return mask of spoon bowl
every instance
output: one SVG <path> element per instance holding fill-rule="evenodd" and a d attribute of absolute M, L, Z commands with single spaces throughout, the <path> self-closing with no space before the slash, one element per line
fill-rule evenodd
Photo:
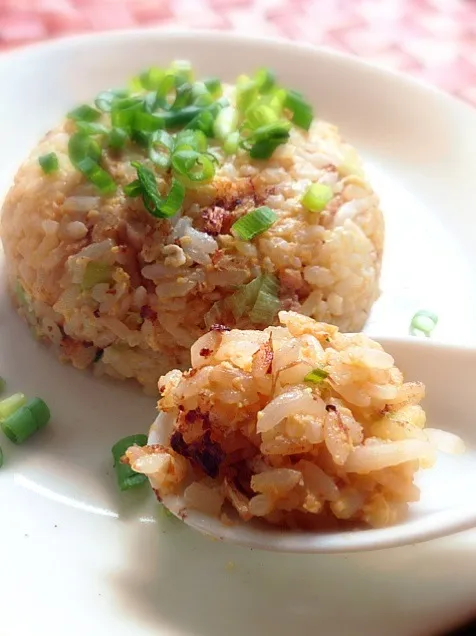
<path fill-rule="evenodd" d="M 416 483 L 421 491 L 421 501 L 411 504 L 407 518 L 398 524 L 378 529 L 350 529 L 316 532 L 283 530 L 262 522 L 237 520 L 233 525 L 226 526 L 217 518 L 186 507 L 182 493 L 163 497 L 162 503 L 174 514 L 190 526 L 217 539 L 264 550 L 303 553 L 329 553 L 366 551 L 412 544 L 452 534 L 476 526 L 476 429 L 473 415 L 476 411 L 476 393 L 471 378 L 476 366 L 476 353 L 474 349 L 441 344 L 414 338 L 377 338 L 387 352 L 391 354 L 407 380 L 420 380 L 426 384 L 426 397 L 423 403 L 429 426 L 446 430 L 461 436 L 467 447 L 463 455 L 450 455 L 439 453 L 435 467 L 417 472 Z M 156 419 L 149 432 L 149 443 L 167 444 L 172 431 L 158 426 Z"/>

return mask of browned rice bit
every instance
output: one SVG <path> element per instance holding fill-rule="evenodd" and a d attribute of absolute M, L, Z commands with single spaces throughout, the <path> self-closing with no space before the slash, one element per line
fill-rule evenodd
<path fill-rule="evenodd" d="M 315 528 L 336 520 L 359 522 L 375 527 L 386 526 L 402 519 L 410 502 L 419 501 L 419 491 L 413 481 L 416 470 L 433 465 L 435 458 L 434 429 L 425 429 L 425 412 L 419 404 L 426 390 L 420 382 L 405 382 L 393 359 L 379 344 L 363 334 L 343 334 L 335 327 L 292 312 L 279 312 L 280 326 L 257 330 L 210 331 L 195 342 L 191 350 L 192 372 L 171 371 L 160 379 L 159 426 L 174 426 L 167 446 L 132 447 L 125 454 L 133 469 L 147 474 L 160 498 L 172 493 L 183 494 L 186 506 L 220 516 L 231 506 L 244 521 L 258 516 L 271 523 L 293 528 Z"/>

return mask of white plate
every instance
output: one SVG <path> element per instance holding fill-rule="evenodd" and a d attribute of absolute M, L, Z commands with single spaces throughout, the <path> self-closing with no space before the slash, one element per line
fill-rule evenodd
<path fill-rule="evenodd" d="M 100 382 L 68 367 L 61 367 L 43 347 L 34 342 L 9 305 L 2 280 L 0 303 L 0 373 L 8 379 L 10 389 L 43 396 L 53 409 L 50 427 L 19 449 L 2 440 L 6 461 L 0 473 L 1 526 L 0 635 L 7 636 L 110 634 L 117 636 L 150 636 L 179 634 L 247 636 L 303 634 L 386 636 L 411 636 L 438 632 L 476 612 L 476 531 L 416 546 L 359 555 L 314 557 L 263 553 L 210 541 L 163 514 L 147 491 L 117 494 L 111 467 L 110 446 L 123 435 L 143 431 L 154 418 L 154 402 L 129 388 Z M 303 90 L 315 103 L 321 116 L 334 120 L 363 153 L 386 212 L 388 237 L 381 297 L 367 328 L 374 335 L 405 335 L 412 313 L 421 307 L 435 311 L 441 318 L 435 336 L 446 341 L 476 343 L 474 180 L 476 161 L 476 114 L 468 107 L 398 75 L 383 72 L 348 57 L 280 42 L 254 41 L 229 34 L 176 34 L 142 31 L 75 38 L 0 56 L 0 127 L 0 192 L 6 189 L 18 164 L 40 135 L 56 123 L 69 107 L 91 97 L 102 88 L 119 84 L 148 64 L 163 64 L 174 58 L 190 58 L 199 71 L 229 79 L 263 65 L 277 69 L 284 84 Z"/>

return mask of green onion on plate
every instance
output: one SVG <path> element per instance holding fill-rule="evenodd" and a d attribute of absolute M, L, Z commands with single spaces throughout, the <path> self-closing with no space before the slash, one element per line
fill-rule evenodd
<path fill-rule="evenodd" d="M 1 428 L 5 435 L 15 444 L 21 444 L 33 434 L 44 427 L 48 422 L 50 418 L 50 412 L 48 407 L 44 401 L 40 398 L 34 398 L 14 412 L 1 422 Z"/>
<path fill-rule="evenodd" d="M 67 117 L 76 121 L 91 122 L 97 121 L 101 116 L 101 112 L 98 110 L 86 104 L 78 107 L 74 109 L 67 114 Z"/>
<path fill-rule="evenodd" d="M 292 122 L 305 130 L 309 130 L 310 127 L 313 120 L 313 107 L 305 100 L 301 94 L 296 91 L 288 90 L 284 104 L 285 108 L 289 109 L 292 113 Z"/>
<path fill-rule="evenodd" d="M 26 396 L 22 393 L 16 393 L 0 401 L 0 422 L 6 419 L 26 403 Z"/>
<path fill-rule="evenodd" d="M 431 333 L 437 325 L 438 321 L 438 316 L 433 312 L 425 310 L 420 310 L 414 314 L 410 324 L 410 334 L 415 336 L 422 335 L 429 337 Z"/>
<path fill-rule="evenodd" d="M 120 439 L 112 448 L 112 453 L 114 462 L 113 465 L 115 469 L 117 484 L 121 492 L 137 486 L 146 482 L 147 478 L 144 474 L 140 474 L 132 470 L 130 466 L 121 462 L 121 459 L 129 447 L 135 445 L 144 447 L 147 443 L 147 436 L 143 434 L 136 434 Z"/>

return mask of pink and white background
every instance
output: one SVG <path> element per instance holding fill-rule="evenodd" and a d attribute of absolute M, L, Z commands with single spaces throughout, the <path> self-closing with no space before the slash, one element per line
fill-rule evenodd
<path fill-rule="evenodd" d="M 24 44 L 75 33 L 123 28 L 160 26 L 166 28 L 207 28 L 238 31 L 259 35 L 276 36 L 327 46 L 355 54 L 380 65 L 403 71 L 432 83 L 476 105 L 476 0 L 0 0 L 0 51 Z"/>

